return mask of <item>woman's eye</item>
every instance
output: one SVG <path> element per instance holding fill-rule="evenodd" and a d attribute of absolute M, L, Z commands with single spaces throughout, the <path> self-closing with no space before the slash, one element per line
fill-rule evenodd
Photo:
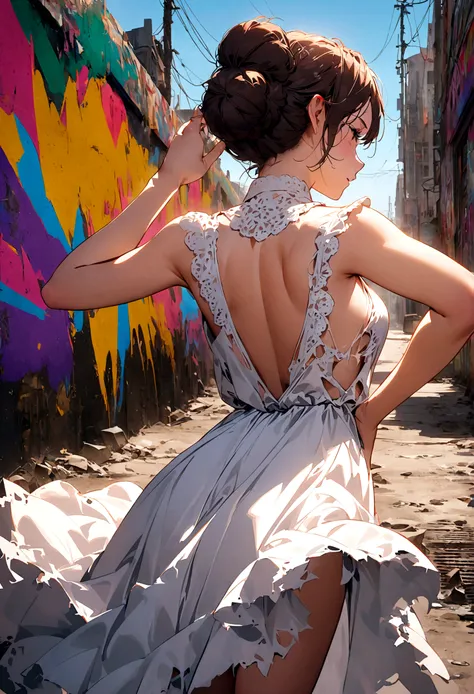
<path fill-rule="evenodd" d="M 353 139 L 356 139 L 354 140 L 359 141 L 361 138 L 361 132 L 356 129 L 351 127 L 350 130 L 352 131 L 353 135 Z"/>

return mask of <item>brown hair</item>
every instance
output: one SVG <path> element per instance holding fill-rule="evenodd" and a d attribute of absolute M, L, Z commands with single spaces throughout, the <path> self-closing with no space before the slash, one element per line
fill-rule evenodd
<path fill-rule="evenodd" d="M 319 93 L 325 100 L 326 114 L 322 142 L 323 155 L 317 166 L 321 165 L 328 157 L 336 135 L 342 124 L 369 102 L 372 112 L 372 124 L 362 140 L 367 146 L 378 137 L 381 118 L 384 112 L 382 99 L 376 76 L 359 53 L 348 48 L 340 41 L 298 31 L 286 32 L 273 23 L 253 20 L 237 25 L 230 29 L 219 44 L 217 58 L 219 66 L 206 83 L 207 88 L 202 103 L 202 111 L 210 131 L 225 143 L 227 151 L 240 161 L 253 162 L 259 170 L 271 158 L 297 145 L 310 123 L 307 107 L 313 96 Z"/>

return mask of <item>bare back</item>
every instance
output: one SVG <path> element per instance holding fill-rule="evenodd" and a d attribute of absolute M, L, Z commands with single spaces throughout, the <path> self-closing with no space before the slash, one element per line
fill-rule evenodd
<path fill-rule="evenodd" d="M 218 277 L 233 324 L 249 358 L 263 383 L 275 398 L 279 398 L 288 387 L 290 378 L 289 368 L 296 354 L 310 300 L 309 280 L 314 270 L 315 249 L 321 228 L 331 216 L 336 218 L 342 209 L 312 204 L 296 219 L 262 241 L 259 233 L 254 237 L 246 236 L 231 226 L 232 214 L 222 213 L 217 216 L 218 232 L 216 251 Z M 335 359 L 333 374 L 344 390 L 356 379 L 361 366 L 357 356 L 367 345 L 369 337 L 364 331 L 370 316 L 372 300 L 371 292 L 361 278 L 343 273 L 344 261 L 344 243 L 331 260 L 330 268 L 332 272 L 324 283 L 334 303 L 328 319 L 328 327 L 322 335 L 323 342 L 345 354 L 345 358 Z M 182 273 L 215 337 L 220 330 L 209 304 L 192 272 L 189 257 Z M 338 398 L 337 389 L 327 386 L 328 394 Z"/>

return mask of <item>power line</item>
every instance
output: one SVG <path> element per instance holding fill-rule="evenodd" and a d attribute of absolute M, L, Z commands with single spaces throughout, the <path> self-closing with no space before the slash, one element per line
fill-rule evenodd
<path fill-rule="evenodd" d="M 205 59 L 211 64 L 215 64 L 215 61 L 210 59 L 203 51 L 200 45 L 198 44 L 186 25 L 186 24 L 179 11 L 177 15 L 183 27 L 193 43 L 198 50 Z M 209 55 L 213 55 L 210 52 L 209 50 Z"/>
<path fill-rule="evenodd" d="M 189 77 L 190 74 L 194 76 L 199 82 L 199 84 L 195 84 L 194 86 L 203 86 L 204 80 L 185 65 L 178 53 L 176 52 L 178 59 L 182 66 L 186 71 Z"/>
<path fill-rule="evenodd" d="M 179 72 L 173 64 L 172 68 L 174 75 L 175 80 L 180 90 L 185 96 L 188 102 L 189 107 L 192 108 L 191 103 L 192 101 L 195 105 L 199 103 L 197 100 L 190 96 L 186 90 L 183 86 L 181 80 L 183 77 Z"/>
<path fill-rule="evenodd" d="M 429 2 L 429 4 L 421 20 L 416 27 L 414 37 L 412 37 L 412 41 L 413 40 L 418 37 L 418 43 L 420 43 L 419 40 L 419 32 L 432 5 L 434 0 L 425 0 L 425 2 Z M 424 4 L 424 2 L 422 3 L 411 3 L 414 4 Z M 421 51 L 421 47 L 420 45 L 420 49 Z M 416 22 L 416 17 L 415 20 Z"/>
<path fill-rule="evenodd" d="M 196 27 L 195 27 L 193 22 L 187 13 L 185 7 L 180 7 L 178 14 L 183 13 L 189 24 L 189 28 L 194 32 L 195 37 L 205 52 L 206 50 L 210 57 L 214 60 L 214 56 L 208 46 L 206 42 L 200 34 Z"/>
<path fill-rule="evenodd" d="M 189 25 L 189 27 L 193 33 L 196 39 L 200 44 L 203 49 L 208 52 L 209 56 L 212 58 L 212 54 L 207 44 L 198 31 L 184 8 L 180 8 L 184 15 Z"/>
<path fill-rule="evenodd" d="M 203 83 L 197 83 L 193 82 L 180 73 L 179 73 L 182 79 L 189 84 L 194 87 L 203 87 Z M 183 62 L 180 59 L 180 62 L 183 68 L 187 71 L 187 69 Z M 174 63 L 173 67 L 178 71 L 178 69 Z"/>
<path fill-rule="evenodd" d="M 400 16 L 395 25 L 391 34 L 390 33 L 392 23 L 395 12 L 396 7 L 394 7 L 392 14 L 384 43 L 381 49 L 377 55 L 369 63 L 375 62 L 383 53 L 386 49 L 390 43 L 394 35 L 398 25 L 400 21 Z"/>
<path fill-rule="evenodd" d="M 194 12 L 191 7 L 186 1 L 187 0 L 181 0 L 181 4 L 188 8 L 188 9 L 194 17 L 203 30 L 207 33 L 209 37 L 215 41 L 217 43 L 219 43 L 218 39 L 215 38 L 206 28 L 200 21 L 199 19 Z"/>

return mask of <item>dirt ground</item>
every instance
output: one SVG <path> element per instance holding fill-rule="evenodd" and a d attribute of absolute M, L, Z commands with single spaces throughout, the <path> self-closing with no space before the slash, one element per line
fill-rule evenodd
<path fill-rule="evenodd" d="M 474 509 L 466 504 L 474 489 L 474 449 L 468 448 L 474 437 L 472 406 L 447 378 L 428 384 L 390 415 L 381 425 L 373 456 L 374 477 L 377 510 L 381 522 L 422 545 L 441 573 L 443 590 L 448 590 L 456 580 L 456 574 L 450 584 L 446 584 L 447 572 L 458 569 L 462 583 L 447 598 L 461 604 L 446 604 L 441 598 L 423 623 L 430 644 L 443 659 L 453 680 L 440 689 L 448 694 L 472 694 L 474 689 Z M 153 454 L 113 463 L 109 468 L 108 476 L 100 479 L 85 475 L 76 478 L 73 483 L 82 492 L 111 483 L 111 479 L 131 480 L 143 487 L 176 455 L 195 442 L 231 410 L 220 401 L 216 392 L 212 391 L 191 405 L 190 419 L 174 425 L 157 424 L 131 440 L 134 445 L 154 448 Z M 391 330 L 376 371 L 374 387 L 388 375 L 405 350 L 409 338 L 400 332 Z"/>

